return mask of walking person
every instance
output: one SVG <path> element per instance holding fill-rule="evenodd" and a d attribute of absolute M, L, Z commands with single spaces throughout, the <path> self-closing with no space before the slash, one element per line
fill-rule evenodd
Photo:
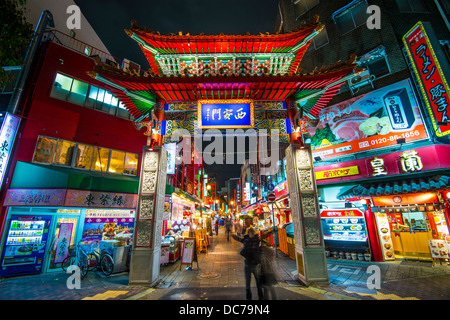
<path fill-rule="evenodd" d="M 230 240 L 230 234 L 232 227 L 232 223 L 230 218 L 228 218 L 225 224 L 227 239 L 228 243 Z"/>
<path fill-rule="evenodd" d="M 216 236 L 218 236 L 219 228 L 219 220 L 220 219 L 216 218 L 215 223 L 215 230 Z"/>
<path fill-rule="evenodd" d="M 274 287 L 277 283 L 275 272 L 273 267 L 274 253 L 272 249 L 266 246 L 263 241 L 263 245 L 261 247 L 261 272 L 260 276 L 261 278 L 261 284 L 263 288 L 263 293 L 266 300 L 270 298 L 272 300 L 276 300 L 276 293 Z"/>
<path fill-rule="evenodd" d="M 251 284 L 251 275 L 253 274 L 256 281 L 258 296 L 259 300 L 263 300 L 263 290 L 262 286 L 259 272 L 258 268 L 260 267 L 260 241 L 259 237 L 256 232 L 253 228 L 248 228 L 247 233 L 244 237 L 242 241 L 244 245 L 240 253 L 245 259 L 245 268 L 246 296 L 247 301 L 252 299 Z"/>

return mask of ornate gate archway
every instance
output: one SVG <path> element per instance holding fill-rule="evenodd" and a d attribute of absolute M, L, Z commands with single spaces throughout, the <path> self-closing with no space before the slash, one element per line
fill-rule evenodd
<path fill-rule="evenodd" d="M 183 130 L 193 136 L 196 131 L 213 128 L 224 131 L 228 128 L 252 128 L 257 134 L 279 129 L 279 140 L 291 144 L 286 152 L 288 167 L 288 180 L 292 205 L 298 274 L 299 279 L 306 284 L 328 281 L 323 242 L 320 230 L 315 180 L 310 150 L 301 141 L 302 119 L 314 120 L 346 81 L 362 70 L 356 68 L 356 55 L 346 61 L 315 69 L 312 73 L 305 74 L 298 68 L 301 60 L 312 40 L 323 28 L 317 17 L 289 33 L 282 34 L 238 35 L 204 35 L 176 34 L 162 35 L 139 26 L 133 21 L 131 28 L 125 32 L 140 46 L 150 65 L 149 71 L 143 71 L 129 62 L 105 61 L 96 60 L 96 67 L 90 74 L 94 79 L 106 83 L 133 117 L 137 131 L 143 128 L 150 141 L 144 148 L 141 167 L 140 186 L 135 242 L 130 273 L 130 284 L 153 285 L 159 278 L 159 263 L 164 195 L 166 152 L 163 145 L 171 141 L 176 130 Z M 206 102 L 251 104 L 251 114 L 235 113 L 235 119 L 248 119 L 250 123 L 222 121 L 226 118 L 225 110 L 208 116 L 215 120 L 220 116 L 221 124 L 205 124 L 200 104 Z"/>

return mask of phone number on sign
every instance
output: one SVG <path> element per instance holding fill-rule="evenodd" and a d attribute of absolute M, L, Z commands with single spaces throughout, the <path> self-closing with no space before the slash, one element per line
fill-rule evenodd
<path fill-rule="evenodd" d="M 373 146 L 380 144 L 384 144 L 388 142 L 393 142 L 399 139 L 409 138 L 421 135 L 419 130 L 414 130 L 416 131 L 405 132 L 401 134 L 397 135 L 392 135 L 388 137 L 379 138 L 371 140 L 370 139 L 370 144 Z"/>

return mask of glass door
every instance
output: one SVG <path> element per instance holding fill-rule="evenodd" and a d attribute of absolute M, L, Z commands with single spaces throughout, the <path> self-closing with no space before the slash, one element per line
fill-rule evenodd
<path fill-rule="evenodd" d="M 49 248 L 47 266 L 47 272 L 58 271 L 62 271 L 61 264 L 65 258 L 69 255 L 71 251 L 77 244 L 77 228 L 79 220 L 79 217 L 69 216 L 57 216 L 55 225 L 54 230 L 52 233 L 51 247 Z"/>

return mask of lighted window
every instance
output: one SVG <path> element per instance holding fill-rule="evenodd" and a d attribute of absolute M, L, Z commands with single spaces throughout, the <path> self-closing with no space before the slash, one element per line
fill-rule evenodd
<path fill-rule="evenodd" d="M 110 162 L 109 166 L 108 171 L 112 173 L 115 173 L 122 174 L 124 170 L 124 168 L 125 152 L 117 151 L 112 149 L 111 154 Z"/>
<path fill-rule="evenodd" d="M 75 142 L 68 141 L 59 139 L 57 145 L 53 164 L 65 166 L 71 166 L 72 162 L 73 155 L 75 147 Z"/>
<path fill-rule="evenodd" d="M 80 105 L 84 105 L 86 98 L 88 90 L 89 85 L 87 83 L 74 79 L 73 81 L 72 88 L 67 101 L 76 104 Z"/>
<path fill-rule="evenodd" d="M 295 0 L 294 3 L 294 9 L 297 16 L 298 17 L 300 16 L 312 8 L 319 4 L 319 0 Z"/>
<path fill-rule="evenodd" d="M 33 158 L 32 162 L 50 164 L 52 163 L 57 143 L 57 139 L 40 136 L 39 136 Z"/>
<path fill-rule="evenodd" d="M 400 11 L 405 12 L 429 12 L 429 11 L 422 0 L 396 0 L 398 6 Z"/>
<path fill-rule="evenodd" d="M 85 169 L 89 169 L 91 168 L 92 160 L 93 158 L 94 146 L 82 144 L 78 144 L 77 149 L 76 157 L 74 167 L 79 168 Z"/>
<path fill-rule="evenodd" d="M 126 154 L 125 159 L 124 172 L 125 174 L 136 175 L 137 175 L 138 156 L 137 154 L 127 153 Z"/>
<path fill-rule="evenodd" d="M 70 93 L 72 87 L 73 79 L 70 77 L 57 73 L 52 89 L 50 96 L 54 98 L 66 101 Z"/>
<path fill-rule="evenodd" d="M 94 158 L 92 166 L 92 170 L 101 171 L 106 171 L 108 166 L 109 157 L 110 151 L 110 149 L 98 147 L 94 147 Z"/>
<path fill-rule="evenodd" d="M 347 9 L 335 17 L 335 21 L 337 25 L 341 35 L 343 35 L 366 23 L 369 16 L 367 9 L 368 5 L 365 1 L 361 1 L 353 6 Z"/>

